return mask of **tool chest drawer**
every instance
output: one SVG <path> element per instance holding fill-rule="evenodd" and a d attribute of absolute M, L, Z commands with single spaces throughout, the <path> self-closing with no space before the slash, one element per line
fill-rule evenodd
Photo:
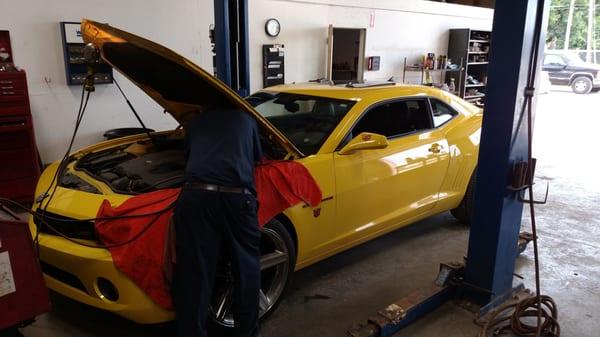
<path fill-rule="evenodd" d="M 0 96 L 0 117 L 15 115 L 30 115 L 29 107 L 26 96 Z"/>
<path fill-rule="evenodd" d="M 10 96 L 14 97 L 15 96 L 19 96 L 24 97 L 25 95 L 25 90 L 9 89 L 4 89 L 0 88 L 0 96 Z"/>
<path fill-rule="evenodd" d="M 18 71 L 14 72 L 0 72 L 0 117 L 15 115 L 30 115 L 28 94 L 27 89 L 26 76 L 24 71 Z"/>
<path fill-rule="evenodd" d="M 26 89 L 26 76 L 24 72 L 21 71 L 17 72 L 6 72 L 0 73 L 0 90 L 17 89 L 22 89 L 20 90 Z"/>
<path fill-rule="evenodd" d="M 26 79 L 24 70 L 13 72 L 0 72 L 0 163 L 0 196 L 27 203 L 32 202 L 36 183 L 40 173 L 40 164 L 36 144 L 27 89 Z"/>

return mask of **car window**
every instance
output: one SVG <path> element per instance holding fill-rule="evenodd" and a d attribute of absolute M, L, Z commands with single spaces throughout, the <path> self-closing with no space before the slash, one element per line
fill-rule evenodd
<path fill-rule="evenodd" d="M 436 99 L 430 99 L 432 109 L 433 119 L 433 123 L 434 127 L 438 127 L 444 124 L 458 114 L 454 109 Z"/>
<path fill-rule="evenodd" d="M 251 103 L 260 114 L 265 117 L 295 145 L 304 155 L 316 154 L 327 138 L 355 103 L 351 101 L 304 95 L 284 93 L 274 93 L 259 92 L 247 98 L 247 101 Z"/>
<path fill-rule="evenodd" d="M 366 112 L 352 130 L 352 138 L 363 132 L 367 132 L 379 134 L 391 138 L 421 130 L 431 129 L 431 125 L 430 114 L 425 100 L 405 100 L 401 101 L 387 103 L 377 106 Z"/>
<path fill-rule="evenodd" d="M 561 66 L 566 65 L 566 63 L 562 57 L 558 55 L 554 55 L 550 54 L 548 55 L 546 55 L 544 61 L 544 65 L 557 65 Z"/>

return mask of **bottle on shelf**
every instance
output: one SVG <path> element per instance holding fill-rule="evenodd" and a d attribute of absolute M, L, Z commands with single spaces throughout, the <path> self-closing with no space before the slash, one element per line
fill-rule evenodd
<path fill-rule="evenodd" d="M 455 93 L 456 91 L 456 87 L 455 80 L 456 79 L 452 78 L 451 77 L 449 86 L 449 90 L 451 93 Z"/>

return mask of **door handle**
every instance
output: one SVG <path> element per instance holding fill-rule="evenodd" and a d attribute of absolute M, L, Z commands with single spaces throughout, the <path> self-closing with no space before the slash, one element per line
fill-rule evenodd
<path fill-rule="evenodd" d="M 431 145 L 431 146 L 428 150 L 429 152 L 434 153 L 439 153 L 443 148 L 444 147 L 438 144 L 439 143 L 435 143 Z"/>

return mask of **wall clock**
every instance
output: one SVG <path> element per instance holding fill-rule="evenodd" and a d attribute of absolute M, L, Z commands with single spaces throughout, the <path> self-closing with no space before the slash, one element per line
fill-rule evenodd
<path fill-rule="evenodd" d="M 266 20 L 265 27 L 265 31 L 268 36 L 272 37 L 276 37 L 279 35 L 281 28 L 280 23 L 277 19 L 273 18 Z"/>

